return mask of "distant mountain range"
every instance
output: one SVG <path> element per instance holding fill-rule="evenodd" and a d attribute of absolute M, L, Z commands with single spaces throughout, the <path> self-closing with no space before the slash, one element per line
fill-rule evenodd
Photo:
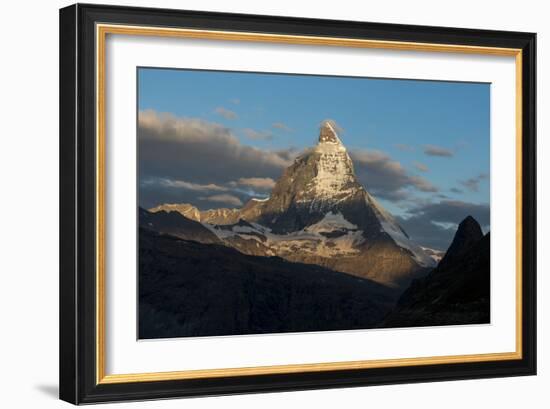
<path fill-rule="evenodd" d="M 215 209 L 202 211 L 189 204 L 164 204 L 148 210 L 139 208 L 139 337 L 147 338 L 290 332 L 480 323 L 489 322 L 489 235 L 483 236 L 479 224 L 469 216 L 460 224 L 452 244 L 446 253 L 424 248 L 414 243 L 391 215 L 381 207 L 357 180 L 350 157 L 331 123 L 326 121 L 321 128 L 318 144 L 296 159 L 276 183 L 269 197 L 261 200 L 253 199 L 240 209 Z"/>

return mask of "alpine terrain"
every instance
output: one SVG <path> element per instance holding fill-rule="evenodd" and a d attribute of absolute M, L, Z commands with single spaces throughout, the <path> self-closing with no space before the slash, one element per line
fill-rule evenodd
<path fill-rule="evenodd" d="M 276 256 L 292 262 L 317 265 L 332 270 L 371 280 L 392 288 L 404 290 L 412 280 L 428 273 L 436 264 L 435 259 L 422 248 L 413 242 L 399 224 L 369 193 L 357 180 L 351 158 L 331 122 L 326 120 L 321 127 L 317 145 L 296 158 L 277 181 L 269 197 L 265 199 L 252 199 L 240 209 L 215 209 L 202 211 L 189 204 L 164 204 L 150 209 L 146 216 L 149 228 L 185 239 L 193 239 L 205 243 L 216 243 L 232 248 L 245 255 L 270 257 Z M 170 226 L 166 221 L 170 214 L 175 212 L 186 219 Z M 185 227 L 196 229 L 191 234 Z"/>
<path fill-rule="evenodd" d="M 468 216 L 460 223 L 452 243 L 445 255 L 436 268 L 423 278 L 415 280 L 399 299 L 395 308 L 384 320 L 383 326 L 388 327 L 478 324 L 490 322 L 490 233 L 483 235 L 480 225 L 473 217 Z"/>
<path fill-rule="evenodd" d="M 418 246 L 357 180 L 352 161 L 331 122 L 325 122 L 321 128 L 317 145 L 294 160 L 275 184 L 269 198 L 251 200 L 239 209 L 214 209 L 202 211 L 190 204 L 164 204 L 148 210 L 139 207 L 139 338 L 149 338 L 294 332 L 480 323 L 489 322 L 489 265 L 490 243 L 489 234 L 483 235 L 480 225 L 470 215 L 460 223 L 454 239 L 446 254 Z"/>

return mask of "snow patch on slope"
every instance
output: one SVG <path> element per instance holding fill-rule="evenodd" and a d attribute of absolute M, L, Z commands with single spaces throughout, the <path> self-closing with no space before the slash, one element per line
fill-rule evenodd
<path fill-rule="evenodd" d="M 340 212 L 336 213 L 331 211 L 326 214 L 322 220 L 316 223 L 305 228 L 304 231 L 318 233 L 325 232 L 329 232 L 342 229 L 357 230 L 358 227 L 346 220 Z"/>
<path fill-rule="evenodd" d="M 202 223 L 221 240 L 230 240 L 237 237 L 246 240 L 255 240 L 273 250 L 275 254 L 282 256 L 291 255 L 297 252 L 325 257 L 354 255 L 360 251 L 357 246 L 364 242 L 363 231 L 357 230 L 357 226 L 346 220 L 341 213 L 329 212 L 317 223 L 295 232 L 284 234 L 273 234 L 270 229 L 256 223 L 250 223 L 250 226 L 235 225 L 223 227 Z M 334 237 L 329 237 L 331 233 L 335 233 Z"/>
<path fill-rule="evenodd" d="M 365 192 L 365 200 L 368 206 L 372 207 L 380 222 L 385 222 L 391 225 L 392 229 L 402 233 L 407 239 L 409 237 L 406 233 L 397 222 L 394 217 L 390 214 L 367 192 Z"/>
<path fill-rule="evenodd" d="M 393 216 L 388 213 L 370 194 L 366 193 L 365 195 L 365 199 L 368 205 L 372 206 L 376 214 L 381 225 L 381 230 L 389 235 L 398 246 L 408 250 L 412 253 L 415 260 L 418 264 L 424 267 L 434 267 L 438 262 L 420 247 L 421 246 L 415 244 L 408 236 L 398 223 Z"/>
<path fill-rule="evenodd" d="M 419 246 L 414 243 L 407 237 L 406 237 L 401 229 L 396 229 L 394 225 L 389 223 L 385 221 L 381 221 L 382 228 L 395 242 L 399 246 L 410 251 L 413 255 L 414 259 L 418 262 L 419 265 L 426 267 L 434 267 L 436 264 L 435 260 L 431 257 Z"/>

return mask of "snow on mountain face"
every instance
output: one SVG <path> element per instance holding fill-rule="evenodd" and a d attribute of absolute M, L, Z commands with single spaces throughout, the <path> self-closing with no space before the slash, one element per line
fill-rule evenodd
<path fill-rule="evenodd" d="M 410 238 L 407 234 L 398 223 L 393 216 L 386 211 L 368 192 L 365 192 L 365 200 L 368 206 L 372 208 L 377 218 L 381 224 L 384 223 L 392 229 L 401 233 L 408 239 Z"/>
<path fill-rule="evenodd" d="M 345 219 L 341 213 L 334 213 L 330 211 L 326 214 L 322 220 L 304 229 L 306 231 L 319 233 L 326 232 L 331 232 L 339 230 L 357 230 L 357 226 L 349 222 Z"/>
<path fill-rule="evenodd" d="M 257 254 L 260 246 L 264 249 L 265 255 L 270 256 L 277 255 L 281 257 L 293 255 L 298 252 L 302 254 L 317 255 L 322 257 L 349 256 L 359 253 L 358 245 L 364 242 L 363 232 L 354 225 L 346 220 L 340 213 L 335 214 L 330 211 L 321 221 L 301 230 L 285 234 L 275 234 L 270 229 L 256 223 L 241 222 L 231 226 L 214 226 L 207 224 L 203 224 L 220 239 L 230 243 L 237 239 L 241 251 L 251 254 Z M 244 246 L 243 240 L 249 242 L 248 246 Z"/>
<path fill-rule="evenodd" d="M 381 222 L 383 231 L 390 235 L 390 236 L 395 242 L 399 246 L 410 251 L 412 253 L 415 260 L 419 265 L 426 267 L 431 267 L 436 265 L 435 260 L 426 253 L 421 247 L 417 245 L 407 237 L 405 235 L 402 229 L 396 229 L 395 226 L 389 223 L 383 221 Z"/>
<path fill-rule="evenodd" d="M 398 223 L 393 216 L 388 213 L 371 195 L 366 192 L 365 199 L 370 205 L 374 209 L 380 223 L 381 231 L 387 233 L 397 245 L 411 252 L 416 262 L 423 267 L 434 267 L 437 263 L 439 261 L 429 255 L 423 248 L 412 241 L 402 227 Z"/>

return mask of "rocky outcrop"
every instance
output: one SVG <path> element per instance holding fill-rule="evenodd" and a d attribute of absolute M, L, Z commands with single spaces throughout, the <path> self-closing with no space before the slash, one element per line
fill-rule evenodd
<path fill-rule="evenodd" d="M 460 225 L 447 254 L 436 268 L 425 277 L 414 281 L 399 299 L 396 308 L 386 317 L 382 326 L 387 327 L 406 327 L 490 323 L 490 237 L 489 232 L 483 237 L 479 224 L 472 217 L 468 217 Z"/>
<path fill-rule="evenodd" d="M 462 257 L 465 252 L 475 243 L 480 240 L 483 236 L 482 230 L 478 222 L 471 216 L 467 216 L 459 225 L 452 242 L 444 256 L 438 265 L 442 268 L 455 262 Z"/>
<path fill-rule="evenodd" d="M 235 223 L 241 218 L 241 211 L 238 209 L 231 209 L 227 208 L 211 209 L 202 211 L 190 204 L 185 203 L 179 204 L 163 204 L 149 209 L 149 212 L 153 213 L 162 212 L 176 212 L 189 219 L 199 222 L 203 222 L 213 224 L 230 224 Z"/>
<path fill-rule="evenodd" d="M 160 211 L 153 213 L 139 207 L 139 224 L 141 228 L 171 235 L 182 239 L 195 241 L 203 243 L 211 243 L 222 244 L 222 241 L 214 234 L 200 223 L 187 218 L 176 212 L 170 212 Z"/>

